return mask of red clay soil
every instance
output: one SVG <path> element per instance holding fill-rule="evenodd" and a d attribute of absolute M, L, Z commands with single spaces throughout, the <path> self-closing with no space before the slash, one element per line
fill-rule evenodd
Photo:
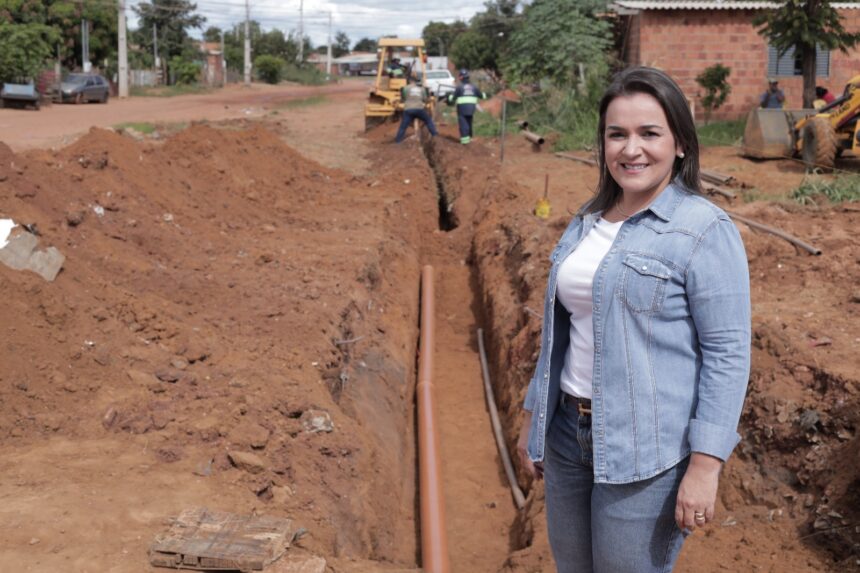
<path fill-rule="evenodd" d="M 162 142 L 141 142 L 99 129 L 59 152 L 32 151 L 16 155 L 0 144 L 0 216 L 36 225 L 43 246 L 55 245 L 68 258 L 55 282 L 0 266 L 2 346 L 0 356 L 0 551 L 5 570 L 147 572 L 146 547 L 172 516 L 192 505 L 289 517 L 306 530 L 298 549 L 326 557 L 329 572 L 393 571 L 418 564 L 413 399 L 419 266 L 432 262 L 439 278 L 437 368 L 444 406 L 447 503 L 454 571 L 523 573 L 553 570 L 546 538 L 542 486 L 518 474 L 529 499 L 525 511 L 514 510 L 489 433 L 475 353 L 474 328 L 485 327 L 496 396 L 512 452 L 522 401 L 536 358 L 548 255 L 574 210 L 592 190 L 597 175 L 587 166 L 532 152 L 512 139 L 500 169 L 495 142 L 462 147 L 450 125 L 422 151 L 415 138 L 393 146 L 393 125 L 374 131 L 365 140 L 371 165 L 363 176 L 327 168 L 299 154 L 258 124 L 197 125 Z M 723 474 L 716 525 L 691 537 L 677 571 L 857 571 L 860 459 L 858 444 L 857 314 L 860 306 L 856 204 L 816 209 L 779 202 L 737 203 L 734 210 L 810 240 L 824 251 L 816 258 L 740 224 L 753 272 L 754 367 L 737 452 Z M 705 165 L 728 170 L 749 188 L 763 189 L 772 176 L 783 193 L 801 179 L 789 164 L 745 164 L 725 149 L 706 152 Z M 545 222 L 530 214 L 550 172 L 553 216 Z M 358 135 L 345 132 L 341 145 Z"/>
<path fill-rule="evenodd" d="M 238 131 L 195 126 L 160 145 L 142 144 L 112 132 L 96 130 L 62 151 L 15 155 L 0 145 L 0 215 L 37 226 L 43 246 L 54 245 L 66 255 L 65 267 L 54 283 L 1 266 L 3 343 L 0 376 L 0 453 L 5 461 L 0 472 L 0 550 L 5 571 L 145 571 L 147 544 L 169 519 L 188 506 L 208 504 L 222 510 L 288 516 L 308 532 L 298 543 L 316 554 L 413 566 L 417 555 L 414 510 L 414 467 L 412 422 L 419 269 L 416 247 L 427 230 L 413 214 L 422 201 L 408 199 L 412 189 L 436 212 L 432 188 L 385 186 L 326 168 L 297 154 L 272 133 L 259 127 Z"/>

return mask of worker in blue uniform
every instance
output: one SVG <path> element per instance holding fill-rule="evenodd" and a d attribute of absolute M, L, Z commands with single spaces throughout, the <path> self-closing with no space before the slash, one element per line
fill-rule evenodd
<path fill-rule="evenodd" d="M 487 96 L 478 88 L 471 83 L 469 73 L 467 69 L 461 69 L 459 73 L 460 84 L 453 93 L 448 95 L 448 104 L 457 106 L 458 123 L 460 134 L 460 144 L 466 144 L 470 143 L 472 136 L 472 127 L 473 117 L 479 100 L 486 99 Z"/>

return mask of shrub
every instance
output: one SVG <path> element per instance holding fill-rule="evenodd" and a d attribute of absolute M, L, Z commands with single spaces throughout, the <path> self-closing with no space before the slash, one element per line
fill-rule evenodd
<path fill-rule="evenodd" d="M 702 104 L 705 111 L 705 124 L 707 125 L 710 119 L 712 112 L 719 108 L 725 101 L 731 92 L 731 87 L 728 81 L 728 77 L 731 73 L 731 69 L 721 64 L 716 64 L 707 68 L 696 77 L 696 82 L 705 89 L 705 95 L 702 99 Z"/>
<path fill-rule="evenodd" d="M 186 85 L 197 83 L 200 76 L 200 68 L 197 63 L 186 60 L 178 56 L 171 58 L 169 68 L 175 84 Z"/>
<path fill-rule="evenodd" d="M 256 69 L 258 77 L 265 82 L 271 84 L 278 84 L 281 80 L 286 62 L 280 57 L 265 54 L 256 57 L 254 61 L 254 68 Z"/>

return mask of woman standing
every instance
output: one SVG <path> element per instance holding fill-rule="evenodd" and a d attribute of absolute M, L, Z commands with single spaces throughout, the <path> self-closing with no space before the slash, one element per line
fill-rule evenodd
<path fill-rule="evenodd" d="M 664 72 L 639 66 L 617 74 L 601 100 L 598 133 L 600 179 L 597 194 L 573 219 L 553 252 L 543 318 L 541 353 L 525 402 L 526 415 L 518 445 L 525 467 L 537 477 L 545 476 L 549 539 L 559 572 L 638 573 L 671 571 L 687 532 L 712 522 L 720 469 L 740 439 L 736 431 L 748 380 L 750 351 L 750 305 L 747 261 L 740 234 L 726 213 L 700 195 L 699 152 L 694 122 L 681 89 Z"/>

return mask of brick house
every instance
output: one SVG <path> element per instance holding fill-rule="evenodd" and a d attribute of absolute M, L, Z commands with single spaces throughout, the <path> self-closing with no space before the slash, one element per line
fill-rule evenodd
<path fill-rule="evenodd" d="M 694 78 L 706 68 L 719 62 L 731 68 L 729 80 L 733 90 L 725 104 L 713 114 L 713 119 L 740 119 L 758 103 L 760 95 L 766 90 L 768 77 L 776 77 L 786 96 L 785 108 L 800 108 L 802 104 L 802 78 L 799 64 L 792 51 L 780 57 L 753 25 L 752 20 L 761 10 L 779 7 L 777 2 L 716 0 L 615 0 L 612 7 L 621 20 L 623 58 L 626 63 L 658 67 L 671 75 L 693 102 L 697 119 L 704 117 L 697 95 L 701 90 Z M 822 85 L 838 96 L 850 78 L 860 73 L 860 49 L 853 49 L 847 55 L 839 51 L 819 51 L 817 63 L 818 85 Z M 860 2 L 832 2 L 842 17 L 843 26 L 850 32 L 860 31 Z"/>

